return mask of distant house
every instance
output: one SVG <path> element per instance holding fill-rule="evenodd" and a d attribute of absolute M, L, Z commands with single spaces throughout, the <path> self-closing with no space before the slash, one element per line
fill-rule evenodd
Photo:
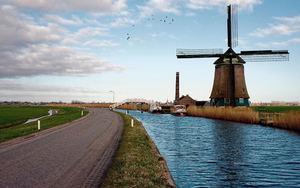
<path fill-rule="evenodd" d="M 182 105 L 189 106 L 196 105 L 196 100 L 195 100 L 188 95 L 184 96 L 183 94 L 178 100 L 174 101 L 174 104 L 177 105 Z"/>

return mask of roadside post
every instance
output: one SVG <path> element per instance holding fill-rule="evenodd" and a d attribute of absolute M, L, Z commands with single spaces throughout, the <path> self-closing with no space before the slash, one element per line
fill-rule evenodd
<path fill-rule="evenodd" d="M 131 127 L 133 127 L 133 119 L 131 119 Z"/>
<path fill-rule="evenodd" d="M 38 120 L 38 130 L 40 130 L 40 120 Z"/>

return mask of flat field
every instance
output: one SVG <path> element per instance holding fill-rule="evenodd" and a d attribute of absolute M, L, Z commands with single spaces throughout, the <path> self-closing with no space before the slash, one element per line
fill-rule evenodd
<path fill-rule="evenodd" d="M 27 106 L 12 106 L 8 105 L 10 106 L 0 106 L 0 129 L 12 126 L 26 122 L 29 119 L 31 119 L 39 117 L 46 115 L 48 115 L 48 111 L 52 108 L 47 107 Z"/>
<path fill-rule="evenodd" d="M 260 112 L 271 113 L 284 113 L 282 112 L 286 113 L 292 111 L 300 111 L 300 106 L 262 106 L 264 107 L 256 106 L 251 107 L 256 111 Z"/>
<path fill-rule="evenodd" d="M 59 125 L 72 121 L 81 117 L 81 111 L 85 111 L 83 115 L 87 115 L 88 111 L 81 108 L 69 107 L 60 107 L 38 106 L 0 106 L 0 124 L 2 127 L 0 130 L 0 143 L 8 140 L 38 132 Z M 32 122 L 25 124 L 19 124 L 25 122 L 29 118 L 34 118 L 43 116 L 48 114 L 49 109 L 58 109 L 60 114 L 56 115 L 50 116 L 40 119 L 40 130 L 38 130 L 37 125 L 37 121 Z"/>

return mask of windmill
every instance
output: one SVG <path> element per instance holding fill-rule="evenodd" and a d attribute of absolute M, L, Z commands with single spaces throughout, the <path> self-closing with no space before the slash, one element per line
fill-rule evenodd
<path fill-rule="evenodd" d="M 176 55 L 178 59 L 187 58 L 219 58 L 214 62 L 215 66 L 215 71 L 214 82 L 212 90 L 210 97 L 210 106 L 249 106 L 249 95 L 246 86 L 244 74 L 244 65 L 246 61 L 251 62 L 281 61 L 289 61 L 289 52 L 285 50 L 276 51 L 272 50 L 244 51 L 239 52 L 241 53 L 235 53 L 233 49 L 238 45 L 238 36 L 237 21 L 238 5 L 230 5 L 227 7 L 228 11 L 227 27 L 228 41 L 228 49 L 224 54 L 222 49 L 176 49 Z"/>

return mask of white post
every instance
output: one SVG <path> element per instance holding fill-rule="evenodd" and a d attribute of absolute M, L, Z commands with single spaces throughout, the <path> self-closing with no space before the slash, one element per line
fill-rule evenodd
<path fill-rule="evenodd" d="M 127 114 L 127 109 L 126 111 L 126 116 Z"/>
<path fill-rule="evenodd" d="M 131 127 L 133 127 L 133 119 L 131 119 Z"/>
<path fill-rule="evenodd" d="M 83 116 L 83 110 L 81 113 L 81 116 Z"/>
<path fill-rule="evenodd" d="M 40 120 L 38 120 L 38 130 L 40 130 Z"/>

